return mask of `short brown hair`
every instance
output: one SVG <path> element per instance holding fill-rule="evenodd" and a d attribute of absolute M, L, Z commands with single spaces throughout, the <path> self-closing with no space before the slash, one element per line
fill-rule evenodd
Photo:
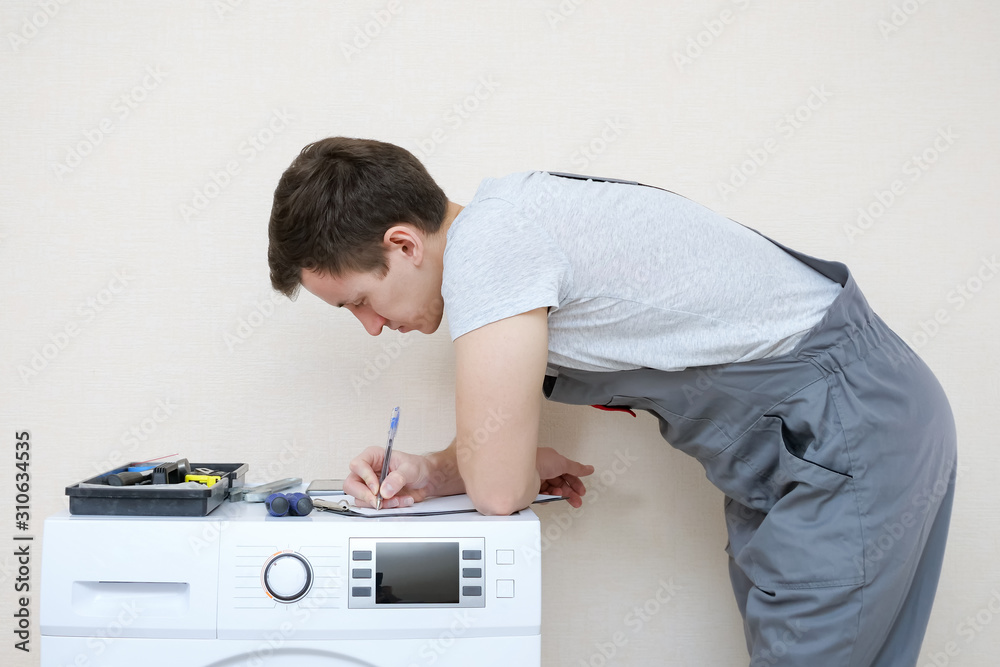
<path fill-rule="evenodd" d="M 417 158 L 401 147 L 380 141 L 342 137 L 332 137 L 306 145 L 283 174 L 274 193 L 269 229 L 268 258 L 272 287 L 292 299 L 301 283 L 301 270 L 307 269 L 338 277 L 350 272 L 377 272 L 383 277 L 388 270 L 386 252 L 382 244 L 385 231 L 395 224 L 406 221 L 426 233 L 438 232 L 446 213 L 448 199 Z"/>

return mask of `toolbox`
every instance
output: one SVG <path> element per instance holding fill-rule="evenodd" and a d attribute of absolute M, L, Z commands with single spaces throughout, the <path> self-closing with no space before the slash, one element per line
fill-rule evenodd
<path fill-rule="evenodd" d="M 190 468 L 205 468 L 225 473 L 219 481 L 203 488 L 173 488 L 177 484 L 162 484 L 127 486 L 113 486 L 107 482 L 108 476 L 122 473 L 139 464 L 129 464 L 66 487 L 65 492 L 69 499 L 69 512 L 74 515 L 163 516 L 206 516 L 225 501 L 232 489 L 243 486 L 248 465 L 244 463 L 191 463 Z"/>

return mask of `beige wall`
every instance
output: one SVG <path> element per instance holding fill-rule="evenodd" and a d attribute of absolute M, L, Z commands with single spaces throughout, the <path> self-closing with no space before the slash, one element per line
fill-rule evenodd
<path fill-rule="evenodd" d="M 334 133 L 395 141 L 419 154 L 453 200 L 465 204 L 482 177 L 538 168 L 638 179 L 679 191 L 803 251 L 847 262 L 878 312 L 920 352 L 947 388 L 960 426 L 962 467 L 948 556 L 920 664 L 992 665 L 1000 651 L 1000 622 L 988 606 L 1000 594 L 996 416 L 1000 398 L 998 230 L 998 53 L 995 36 L 1000 5 L 982 0 L 640 2 L 521 0 L 517 2 L 187 2 L 131 3 L 4 1 L 0 23 L 0 137 L 0 266 L 3 288 L 0 334 L 0 437 L 6 457 L 0 496 L 11 507 L 15 431 L 31 431 L 33 487 L 30 533 L 40 539 L 43 517 L 65 507 L 64 487 L 115 463 L 176 453 L 204 460 L 249 462 L 253 482 L 280 476 L 340 476 L 356 451 L 381 440 L 391 405 L 404 406 L 397 447 L 415 452 L 440 448 L 453 437 L 453 359 L 448 334 L 369 337 L 353 319 L 307 295 L 295 303 L 271 297 L 265 255 L 270 195 L 282 170 L 303 144 Z M 728 584 L 721 494 L 706 482 L 699 466 L 660 441 L 654 421 L 553 404 L 544 406 L 541 440 L 595 464 L 604 476 L 600 493 L 578 513 L 551 507 L 540 509 L 546 534 L 543 646 L 545 664 L 601 664 L 598 645 L 620 635 L 619 664 L 736 665 L 746 662 L 741 627 Z M 37 624 L 30 656 L 12 649 L 13 557 L 5 545 L 0 550 L 1 663 L 37 665 Z M 672 597 L 643 620 L 632 614 L 658 594 Z M 0 532 L 6 546 L 16 532 L 8 509 Z"/>

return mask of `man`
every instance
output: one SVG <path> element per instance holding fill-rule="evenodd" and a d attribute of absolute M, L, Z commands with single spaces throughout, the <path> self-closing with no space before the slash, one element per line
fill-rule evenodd
<path fill-rule="evenodd" d="M 955 429 L 948 402 L 932 373 L 869 307 L 845 265 L 803 256 L 671 192 L 632 183 L 534 171 L 485 181 L 465 208 L 449 201 L 416 159 L 400 147 L 369 140 L 331 138 L 306 146 L 284 174 L 275 192 L 269 231 L 271 279 L 275 288 L 292 297 L 300 286 L 332 305 L 348 308 L 373 336 L 389 329 L 433 333 L 446 310 L 456 353 L 456 440 L 443 451 L 421 456 L 393 453 L 387 480 L 378 488 L 382 449 L 371 447 L 353 460 L 344 490 L 370 505 L 379 491 L 389 507 L 465 491 L 483 514 L 508 514 L 527 506 L 538 491 L 565 494 L 579 507 L 591 468 L 538 445 L 539 387 L 551 400 L 628 411 L 642 408 L 657 417 L 665 440 L 701 461 L 709 479 L 725 493 L 731 576 L 753 664 L 908 665 L 916 662 L 943 558 L 954 487 Z"/>

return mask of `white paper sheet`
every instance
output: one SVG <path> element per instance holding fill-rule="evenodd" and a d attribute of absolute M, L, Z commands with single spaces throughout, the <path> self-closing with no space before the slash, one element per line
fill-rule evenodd
<path fill-rule="evenodd" d="M 359 507 L 354 505 L 355 498 L 349 495 L 337 496 L 328 496 L 321 498 L 314 498 L 314 502 L 320 500 L 339 506 L 345 510 L 349 510 L 358 516 L 369 517 L 412 516 L 422 516 L 463 512 L 475 512 L 475 507 L 466 493 L 456 495 L 430 498 L 409 507 L 397 508 L 385 508 L 378 510 L 368 507 Z M 562 500 L 562 496 L 539 494 L 533 503 L 541 503 Z M 322 505 L 317 503 L 317 508 Z"/>

